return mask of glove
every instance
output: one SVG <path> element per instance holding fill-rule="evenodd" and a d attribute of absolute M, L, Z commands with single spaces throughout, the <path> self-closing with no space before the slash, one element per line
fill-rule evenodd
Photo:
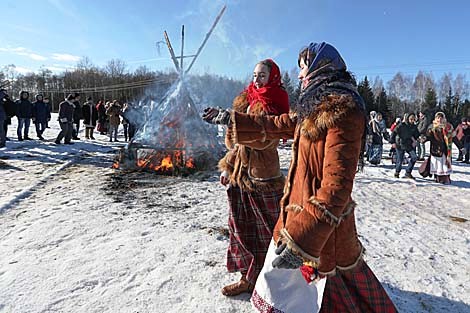
<path fill-rule="evenodd" d="M 229 125 L 230 121 L 230 113 L 228 110 L 220 108 L 215 108 L 209 107 L 204 110 L 204 114 L 202 115 L 202 119 L 208 123 L 212 124 Z"/>
<path fill-rule="evenodd" d="M 274 259 L 272 263 L 273 268 L 284 269 L 295 269 L 300 268 L 303 264 L 303 259 L 293 253 L 291 249 L 287 248 L 287 244 L 283 243 L 275 250 L 275 254 L 280 255 Z"/>

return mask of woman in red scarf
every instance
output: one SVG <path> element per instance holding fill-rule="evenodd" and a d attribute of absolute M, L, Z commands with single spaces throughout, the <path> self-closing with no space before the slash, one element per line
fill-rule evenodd
<path fill-rule="evenodd" d="M 251 292 L 264 262 L 266 253 L 270 243 L 273 229 L 277 221 L 280 210 L 279 204 L 283 193 L 284 177 L 280 170 L 279 159 L 277 151 L 279 140 L 254 140 L 248 144 L 235 144 L 232 132 L 228 128 L 225 141 L 228 151 L 224 158 L 220 160 L 219 165 L 221 171 L 220 182 L 227 187 L 227 191 L 229 203 L 229 238 L 230 242 L 227 253 L 227 268 L 229 272 L 240 272 L 242 275 L 240 280 L 223 288 L 222 293 L 227 296 L 233 296 L 245 292 Z M 288 96 L 281 83 L 281 76 L 279 68 L 273 60 L 268 59 L 258 63 L 255 67 L 252 82 L 241 94 L 234 99 L 232 110 L 244 113 L 249 113 L 255 115 L 280 115 L 289 111 L 289 105 Z"/>

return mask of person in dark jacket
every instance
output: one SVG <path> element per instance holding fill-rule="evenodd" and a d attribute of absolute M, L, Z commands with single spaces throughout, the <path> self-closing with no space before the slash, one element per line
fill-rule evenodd
<path fill-rule="evenodd" d="M 462 139 L 463 147 L 462 151 L 463 157 L 461 161 L 467 164 L 469 164 L 470 162 L 470 121 L 466 118 L 462 118 L 462 124 L 461 122 L 463 133 Z"/>
<path fill-rule="evenodd" d="M 419 118 L 417 125 L 417 128 L 420 135 L 418 141 L 418 146 L 417 144 L 418 152 L 418 160 L 423 161 L 424 161 L 426 152 L 425 150 L 426 134 L 427 128 L 429 124 L 428 120 L 426 116 L 423 112 L 420 112 L 418 116 Z"/>
<path fill-rule="evenodd" d="M 106 109 L 104 100 L 98 100 L 100 101 L 96 104 L 96 108 L 98 112 L 98 124 L 97 129 L 100 133 L 101 135 L 105 135 L 107 131 L 107 120 Z"/>
<path fill-rule="evenodd" d="M 410 113 L 405 115 L 404 122 L 397 126 L 393 132 L 391 138 L 390 143 L 392 143 L 392 147 L 396 149 L 397 157 L 395 168 L 395 172 L 394 176 L 398 179 L 402 167 L 402 163 L 406 151 L 410 158 L 410 160 L 407 166 L 405 176 L 403 177 L 414 179 L 412 175 L 412 171 L 417 159 L 415 148 L 417 144 L 417 140 L 419 137 L 419 132 L 415 124 L 416 118 L 415 113 Z"/>
<path fill-rule="evenodd" d="M 79 100 L 80 100 L 80 96 L 79 92 L 74 94 L 74 99 L 73 103 L 74 107 L 73 116 L 73 128 L 72 139 L 75 140 L 81 140 L 78 136 L 79 131 L 80 121 L 83 117 L 82 107 Z"/>
<path fill-rule="evenodd" d="M 36 100 L 33 104 L 33 123 L 35 124 L 36 128 L 37 137 L 41 140 L 45 140 L 44 139 L 42 135 L 46 127 L 47 120 L 50 119 L 50 112 L 48 108 L 46 103 L 43 100 L 43 95 L 39 94 L 35 96 Z"/>
<path fill-rule="evenodd" d="M 95 139 L 93 135 L 93 131 L 96 125 L 98 118 L 98 111 L 95 106 L 93 102 L 91 97 L 88 97 L 82 108 L 85 130 L 85 138 L 88 139 Z"/>
<path fill-rule="evenodd" d="M 47 120 L 46 121 L 46 128 L 50 128 L 48 123 L 49 123 L 51 117 L 50 114 L 52 111 L 52 105 L 50 101 L 50 98 L 46 96 L 45 96 L 43 100 L 46 105 L 47 109 L 49 113 L 49 116 Z"/>
<path fill-rule="evenodd" d="M 74 144 L 71 142 L 73 129 L 72 122 L 73 124 L 74 104 L 73 102 L 74 98 L 74 94 L 69 94 L 65 100 L 59 104 L 59 123 L 61 128 L 61 132 L 58 135 L 55 141 L 56 144 L 60 144 L 63 137 L 65 137 L 64 144 Z"/>
<path fill-rule="evenodd" d="M 17 131 L 18 141 L 31 140 L 28 135 L 29 133 L 29 129 L 33 111 L 32 103 L 29 100 L 29 93 L 26 91 L 21 91 L 18 99 L 15 101 L 16 105 L 16 115 L 18 119 L 18 124 Z M 24 135 L 22 137 L 22 130 Z"/>
<path fill-rule="evenodd" d="M 463 159 L 464 143 L 463 139 L 464 135 L 463 128 L 464 130 L 464 126 L 467 126 L 467 118 L 463 117 L 460 124 L 458 124 L 455 130 L 455 135 L 453 138 L 453 142 L 457 147 L 459 152 L 458 156 L 457 161 L 462 161 Z"/>
<path fill-rule="evenodd" d="M 9 118 L 9 113 L 8 115 L 9 110 L 12 106 L 12 101 L 10 100 L 6 90 L 0 89 L 0 148 L 5 147 L 6 143 L 6 131 L 4 127 L 6 123 L 7 118 Z"/>

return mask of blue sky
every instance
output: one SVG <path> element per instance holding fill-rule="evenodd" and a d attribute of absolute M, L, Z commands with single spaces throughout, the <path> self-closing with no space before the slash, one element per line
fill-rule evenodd
<path fill-rule="evenodd" d="M 413 75 L 420 69 L 432 72 L 435 78 L 439 78 L 444 72 L 470 74 L 470 42 L 468 38 L 468 26 L 470 22 L 470 1 L 458 0 L 445 2 L 436 0 L 420 1 L 391 1 L 377 0 L 373 1 L 305 0 L 301 1 L 253 0 L 174 0 L 170 1 L 154 0 L 2 0 L 2 30 L 0 34 L 0 67 L 9 64 L 15 64 L 19 72 L 38 69 L 42 66 L 58 71 L 74 65 L 80 57 L 87 56 L 98 66 L 102 66 L 110 59 L 117 58 L 125 61 L 131 71 L 141 64 L 155 70 L 173 69 L 166 46 L 161 46 L 159 55 L 155 43 L 163 39 L 163 31 L 167 30 L 177 53 L 180 54 L 180 35 L 182 23 L 186 29 L 185 52 L 190 55 L 195 52 L 222 6 L 227 3 L 227 10 L 195 65 L 193 73 L 212 73 L 243 79 L 250 76 L 255 63 L 259 60 L 270 57 L 275 59 L 283 70 L 290 70 L 296 67 L 297 55 L 300 48 L 313 41 L 326 41 L 336 46 L 346 61 L 350 70 L 361 78 L 366 75 L 372 78 L 379 74 L 386 82 L 398 71 Z"/>

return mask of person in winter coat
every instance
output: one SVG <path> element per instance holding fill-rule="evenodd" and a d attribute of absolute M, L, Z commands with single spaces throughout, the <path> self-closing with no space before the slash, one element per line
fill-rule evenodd
<path fill-rule="evenodd" d="M 10 114 L 13 109 L 14 111 L 14 105 L 15 105 L 10 99 L 5 89 L 0 89 L 0 148 L 5 147 L 7 138 L 6 137 L 6 130 L 4 126 L 6 124 Z"/>
<path fill-rule="evenodd" d="M 86 102 L 83 104 L 82 111 L 85 129 L 85 138 L 94 140 L 93 131 L 96 126 L 98 118 L 98 111 L 96 107 L 92 101 L 92 97 L 88 97 Z"/>
<path fill-rule="evenodd" d="M 244 144 L 258 140 L 262 142 L 284 138 L 293 138 L 292 157 L 284 189 L 284 195 L 280 202 L 281 212 L 273 233 L 273 241 L 268 251 L 265 264 L 256 284 L 251 300 L 254 306 L 261 312 L 318 312 L 321 302 L 321 312 L 397 312 L 382 286 L 363 259 L 364 249 L 357 235 L 355 223 L 355 203 L 351 197 L 354 179 L 360 154 L 363 149 L 366 120 L 365 105 L 357 91 L 356 82 L 347 70 L 345 63 L 336 49 L 332 45 L 324 43 L 312 43 L 299 54 L 301 92 L 298 102 L 292 109 L 294 114 L 283 114 L 279 116 L 249 114 L 212 108 L 206 109 L 203 119 L 212 123 L 229 124 L 235 144 Z M 323 298 L 317 293 L 307 291 L 310 287 L 305 280 L 312 282 L 323 275 L 329 278 L 320 280 L 324 285 Z"/>
<path fill-rule="evenodd" d="M 417 156 L 419 161 L 424 161 L 426 152 L 425 150 L 426 134 L 427 129 L 429 124 L 426 116 L 423 112 L 419 112 L 418 118 L 417 128 L 420 135 L 418 139 L 418 144 L 417 146 L 418 150 L 418 154 Z"/>
<path fill-rule="evenodd" d="M 463 144 L 463 149 L 462 154 L 463 152 L 463 158 L 461 162 L 468 164 L 470 163 L 470 121 L 466 118 L 462 118 L 462 124 L 463 136 L 461 140 L 462 140 Z"/>
<path fill-rule="evenodd" d="M 74 98 L 73 105 L 74 103 L 73 122 L 73 128 L 72 139 L 75 140 L 81 140 L 78 136 L 80 125 L 80 120 L 83 119 L 82 105 L 80 103 L 80 96 L 79 92 L 74 94 Z"/>
<path fill-rule="evenodd" d="M 31 140 L 28 135 L 29 133 L 29 129 L 33 111 L 32 103 L 29 100 L 29 93 L 26 91 L 21 91 L 19 95 L 19 99 L 15 100 L 16 106 L 16 115 L 18 119 L 17 133 L 18 141 Z"/>
<path fill-rule="evenodd" d="M 461 123 L 456 127 L 455 131 L 455 135 L 453 138 L 453 142 L 457 147 L 459 151 L 457 161 L 462 161 L 463 157 L 464 145 L 463 136 L 464 138 L 464 133 L 463 129 L 467 124 L 467 117 L 466 119 L 465 117 L 461 119 Z"/>
<path fill-rule="evenodd" d="M 126 114 L 129 110 L 128 104 L 126 103 L 124 103 L 123 107 L 121 110 L 120 114 L 122 117 L 122 121 L 124 136 L 126 142 L 131 138 L 129 132 L 129 130 L 131 126 L 129 121 L 126 116 L 128 114 Z"/>
<path fill-rule="evenodd" d="M 46 121 L 46 128 L 50 128 L 49 126 L 50 118 L 51 118 L 50 114 L 52 111 L 52 105 L 50 101 L 50 98 L 46 96 L 45 96 L 43 101 L 46 105 L 47 109 L 49 113 L 49 117 Z"/>
<path fill-rule="evenodd" d="M 453 128 L 451 124 L 446 121 L 445 114 L 442 112 L 437 112 L 433 121 L 432 125 L 430 125 L 427 131 L 427 136 L 431 143 L 430 152 L 431 157 L 430 160 L 430 173 L 434 174 L 436 182 L 444 184 L 451 184 L 450 175 L 452 172 L 451 158 L 452 154 L 452 140 Z"/>
<path fill-rule="evenodd" d="M 102 135 L 106 134 L 107 130 L 108 132 L 107 125 L 107 119 L 105 103 L 103 100 L 99 100 L 97 104 L 96 103 L 96 108 L 98 112 L 98 122 L 97 129 L 100 133 Z"/>
<path fill-rule="evenodd" d="M 73 116 L 75 107 L 73 102 L 74 100 L 74 94 L 69 94 L 65 100 L 59 104 L 59 122 L 61 130 L 57 137 L 55 141 L 56 144 L 60 144 L 62 139 L 65 138 L 64 141 L 65 144 L 73 144 L 71 141 L 72 137 L 73 127 Z"/>
<path fill-rule="evenodd" d="M 396 149 L 397 157 L 395 167 L 395 172 L 394 176 L 399 179 L 400 172 L 402 168 L 403 159 L 405 155 L 405 151 L 409 155 L 410 159 L 407 166 L 404 178 L 409 178 L 414 179 L 412 172 L 415 162 L 416 164 L 417 158 L 415 148 L 417 144 L 417 140 L 419 137 L 419 133 L 417 128 L 415 124 L 416 118 L 415 113 L 405 114 L 404 122 L 397 126 L 392 133 L 390 143 L 392 143 L 392 147 Z"/>
<path fill-rule="evenodd" d="M 254 140 L 250 142 L 236 143 L 232 132 L 229 128 L 226 133 L 225 142 L 228 152 L 219 162 L 219 169 L 221 170 L 220 183 L 227 187 L 227 192 L 229 203 L 229 246 L 227 252 L 227 268 L 229 272 L 241 272 L 241 280 L 223 287 L 222 293 L 227 296 L 234 296 L 244 292 L 251 292 L 264 263 L 265 258 L 273 233 L 272 233 L 280 211 L 279 202 L 283 194 L 284 177 L 280 170 L 279 159 L 277 149 L 280 139 L 264 140 Z M 280 115 L 289 111 L 289 102 L 287 93 L 282 86 L 280 70 L 276 63 L 269 58 L 256 64 L 253 74 L 253 80 L 245 90 L 234 99 L 232 107 L 234 111 L 252 114 L 256 116 L 273 115 Z"/>
<path fill-rule="evenodd" d="M 369 162 L 374 165 L 380 164 L 382 156 L 383 148 L 383 140 L 384 134 L 387 130 L 386 129 L 385 121 L 383 119 L 382 115 L 379 111 L 369 123 L 369 127 L 372 137 L 371 142 L 368 153 L 369 153 Z"/>
<path fill-rule="evenodd" d="M 114 100 L 112 104 L 110 105 L 106 111 L 106 114 L 109 118 L 109 140 L 111 143 L 114 136 L 114 141 L 117 142 L 117 135 L 120 122 L 120 113 L 121 109 L 118 101 Z"/>
<path fill-rule="evenodd" d="M 40 140 L 44 140 L 43 136 L 42 135 L 46 127 L 46 124 L 49 119 L 50 121 L 50 112 L 47 105 L 43 100 L 43 95 L 39 94 L 35 96 L 36 101 L 34 102 L 33 103 L 33 116 L 32 118 L 34 123 L 36 127 L 36 132 L 37 136 Z"/>

